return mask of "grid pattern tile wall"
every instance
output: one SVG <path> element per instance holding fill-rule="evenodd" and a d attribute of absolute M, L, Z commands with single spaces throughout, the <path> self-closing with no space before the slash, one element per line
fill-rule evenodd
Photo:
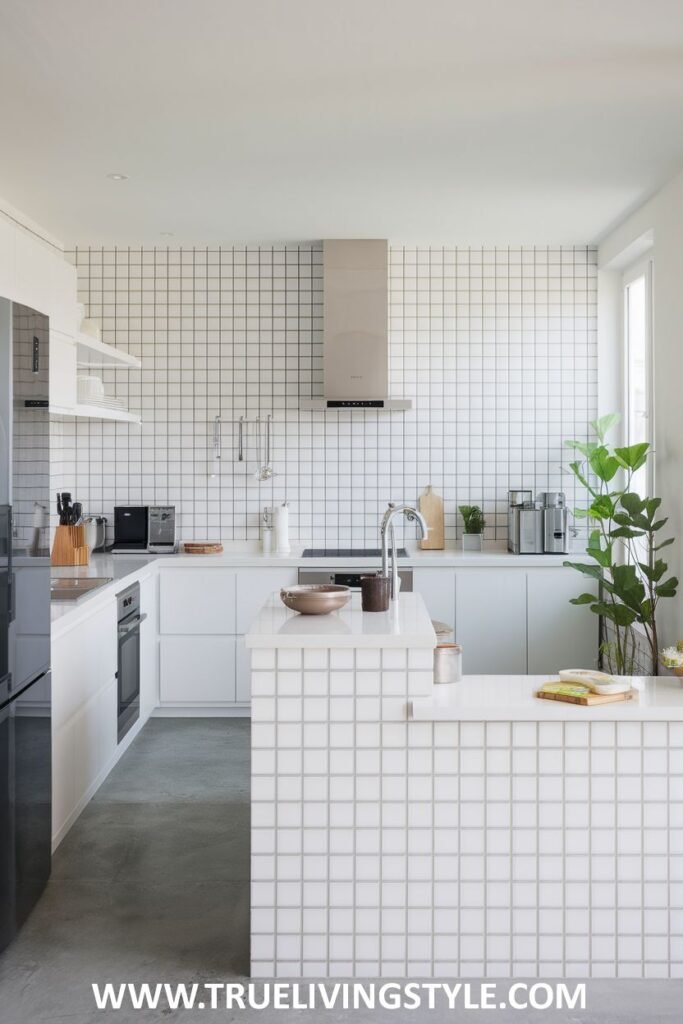
<path fill-rule="evenodd" d="M 420 685 L 432 652 L 395 650 L 256 650 L 252 652 L 252 974 L 262 977 L 683 977 L 683 722 L 405 722 L 405 703 Z"/>
<path fill-rule="evenodd" d="M 177 506 L 181 537 L 251 539 L 259 536 L 260 509 L 286 499 L 291 503 L 292 536 L 322 544 L 376 544 L 379 518 L 388 500 L 414 500 L 430 482 L 445 498 L 447 539 L 456 538 L 458 503 L 483 505 L 489 539 L 506 539 L 505 495 L 509 487 L 568 491 L 570 503 L 581 498 L 563 469 L 571 457 L 562 440 L 585 435 L 597 408 L 596 251 L 590 248 L 469 249 L 392 247 L 390 251 L 390 388 L 392 396 L 412 399 L 414 409 L 405 413 L 300 411 L 300 398 L 322 394 L 322 253 L 320 245 L 175 249 L 78 249 L 71 255 L 78 269 L 79 295 L 88 315 L 102 323 L 103 339 L 143 358 L 142 372 L 105 371 L 106 388 L 142 415 L 143 427 L 86 420 L 65 420 L 55 426 L 54 439 L 69 486 L 90 512 L 111 515 L 114 503 L 171 503 Z M 237 462 L 237 419 L 274 415 L 274 478 L 262 484 L 255 479 L 256 455 L 251 432 L 244 463 Z M 218 476 L 211 478 L 212 419 L 220 412 L 223 422 L 223 455 Z"/>

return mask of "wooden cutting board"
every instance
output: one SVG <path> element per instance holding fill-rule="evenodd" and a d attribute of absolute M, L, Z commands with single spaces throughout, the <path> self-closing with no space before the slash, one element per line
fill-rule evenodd
<path fill-rule="evenodd" d="M 210 542 L 184 542 L 184 551 L 188 554 L 219 554 L 223 552 L 223 545 L 219 542 Z"/>
<path fill-rule="evenodd" d="M 570 703 L 585 706 L 593 706 L 630 700 L 633 694 L 632 690 L 617 694 L 597 694 L 590 691 L 587 687 L 571 684 L 562 684 L 553 682 L 544 685 L 554 689 L 548 691 L 542 688 L 535 693 L 538 698 Z"/>
<path fill-rule="evenodd" d="M 429 531 L 427 537 L 420 540 L 420 548 L 426 550 L 444 550 L 444 517 L 443 500 L 433 489 L 430 484 L 419 497 L 419 510 L 426 520 Z"/>

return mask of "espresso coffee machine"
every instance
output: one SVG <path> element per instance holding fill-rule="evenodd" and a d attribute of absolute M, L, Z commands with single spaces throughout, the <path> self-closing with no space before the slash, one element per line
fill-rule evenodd
<path fill-rule="evenodd" d="M 543 492 L 533 501 L 531 490 L 510 490 L 508 494 L 508 550 L 516 554 L 551 554 L 568 553 L 569 547 L 568 510 L 565 503 L 565 495 L 561 492 Z"/>
<path fill-rule="evenodd" d="M 564 492 L 543 492 L 541 498 L 543 509 L 543 547 L 544 553 L 554 554 L 561 553 L 567 553 L 569 548 L 568 510 L 566 506 Z"/>
<path fill-rule="evenodd" d="M 543 511 L 537 502 L 533 501 L 531 490 L 513 490 L 508 492 L 508 550 L 516 554 L 530 554 L 543 553 Z"/>

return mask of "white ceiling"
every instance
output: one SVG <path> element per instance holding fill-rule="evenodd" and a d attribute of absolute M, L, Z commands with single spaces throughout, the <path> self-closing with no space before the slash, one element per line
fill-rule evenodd
<path fill-rule="evenodd" d="M 429 243 L 506 244 L 592 241 L 683 165 L 683 4 L 678 0 L 1 0 L 0 19 L 0 195 L 68 243 L 179 244 L 360 236 Z M 130 179 L 116 183 L 106 176 L 121 171 Z"/>

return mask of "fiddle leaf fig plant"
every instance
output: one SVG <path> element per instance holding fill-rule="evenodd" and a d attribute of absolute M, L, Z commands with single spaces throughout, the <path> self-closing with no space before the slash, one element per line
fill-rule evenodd
<path fill-rule="evenodd" d="M 651 452 L 649 443 L 639 443 L 625 447 L 611 447 L 606 440 L 608 431 L 619 422 L 619 414 L 610 414 L 591 423 L 597 440 L 589 442 L 570 441 L 564 442 L 583 457 L 569 464 L 571 471 L 588 492 L 590 501 L 587 508 L 574 510 L 576 518 L 587 518 L 591 526 L 586 553 L 592 561 L 581 563 L 568 561 L 564 563 L 596 582 L 597 593 L 585 592 L 570 602 L 577 605 L 590 605 L 591 610 L 609 623 L 600 646 L 601 661 L 610 672 L 626 675 L 633 674 L 637 649 L 636 626 L 644 634 L 650 654 L 653 674 L 658 672 L 657 607 L 660 599 L 676 596 L 678 579 L 668 575 L 668 565 L 659 553 L 674 542 L 673 538 L 659 539 L 668 519 L 658 517 L 662 499 L 643 497 L 632 489 L 634 476 L 645 464 Z"/>

